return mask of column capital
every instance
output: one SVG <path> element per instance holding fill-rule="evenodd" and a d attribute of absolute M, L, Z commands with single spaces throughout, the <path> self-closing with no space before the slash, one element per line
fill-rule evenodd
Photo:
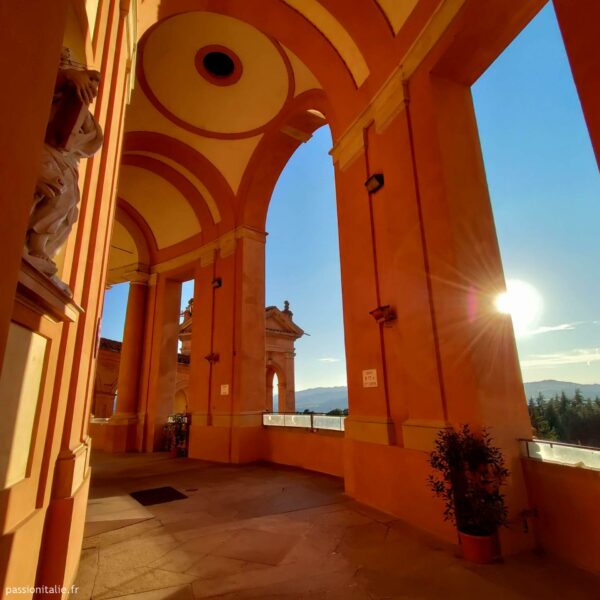
<path fill-rule="evenodd" d="M 213 264 L 217 255 L 221 258 L 226 258 L 234 253 L 239 240 L 249 240 L 264 244 L 266 241 L 266 232 L 249 226 L 242 225 L 224 233 L 216 239 L 178 257 L 156 264 L 151 268 L 150 285 L 152 285 L 152 277 L 160 273 L 164 273 L 190 264 L 199 262 L 202 267 L 209 266 Z"/>

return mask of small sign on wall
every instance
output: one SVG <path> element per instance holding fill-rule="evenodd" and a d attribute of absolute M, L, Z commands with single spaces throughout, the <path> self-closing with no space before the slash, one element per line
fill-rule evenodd
<path fill-rule="evenodd" d="M 377 377 L 377 370 L 375 369 L 362 370 L 362 379 L 364 388 L 376 387 L 378 386 Z"/>
<path fill-rule="evenodd" d="M 220 387 L 220 395 L 225 396 L 229 395 L 229 385 L 227 384 L 222 384 Z"/>

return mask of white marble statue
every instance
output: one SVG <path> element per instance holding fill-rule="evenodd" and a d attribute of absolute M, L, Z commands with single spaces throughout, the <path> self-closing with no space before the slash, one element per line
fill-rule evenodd
<path fill-rule="evenodd" d="M 102 144 L 103 136 L 101 128 L 88 109 L 97 94 L 100 75 L 97 71 L 90 70 L 72 60 L 69 50 L 65 48 L 62 52 L 50 117 L 43 150 L 40 170 L 31 211 L 25 247 L 24 258 L 49 277 L 66 292 L 71 292 L 57 277 L 57 267 L 53 260 L 65 242 L 78 216 L 78 205 L 80 198 L 78 183 L 78 168 L 80 159 L 90 157 L 98 151 Z"/>

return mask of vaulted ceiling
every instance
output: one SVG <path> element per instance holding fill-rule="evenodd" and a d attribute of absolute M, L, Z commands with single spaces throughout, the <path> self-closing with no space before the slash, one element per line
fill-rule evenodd
<path fill-rule="evenodd" d="M 263 229 L 271 191 L 285 163 L 300 143 L 307 141 L 316 128 L 328 123 L 335 138 L 353 119 L 362 103 L 378 89 L 441 0 L 259 0 L 143 0 L 138 11 L 139 36 L 134 92 L 126 116 L 124 146 L 118 192 L 119 204 L 109 267 L 109 281 L 126 280 L 133 264 L 154 265 L 189 252 L 242 224 Z"/>

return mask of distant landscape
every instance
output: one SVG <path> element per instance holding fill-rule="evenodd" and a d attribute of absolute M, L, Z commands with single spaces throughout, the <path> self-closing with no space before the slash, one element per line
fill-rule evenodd
<path fill-rule="evenodd" d="M 300 412 L 306 410 L 326 413 L 337 408 L 342 410 L 348 408 L 348 395 L 346 385 L 336 387 L 322 387 L 308 389 L 296 392 L 296 410 Z M 544 380 L 535 382 L 528 382 L 524 384 L 526 399 L 537 398 L 540 393 L 547 399 L 559 395 L 563 392 L 569 397 L 573 397 L 577 388 L 585 398 L 593 398 L 600 395 L 600 384 L 582 384 L 571 382 L 551 380 Z"/>
<path fill-rule="evenodd" d="M 582 384 L 571 382 L 551 380 L 524 383 L 525 397 L 527 401 L 534 436 L 538 438 L 591 446 L 600 446 L 600 384 Z M 348 408 L 347 386 L 313 388 L 296 392 L 296 412 L 332 413 L 339 414 Z"/>

